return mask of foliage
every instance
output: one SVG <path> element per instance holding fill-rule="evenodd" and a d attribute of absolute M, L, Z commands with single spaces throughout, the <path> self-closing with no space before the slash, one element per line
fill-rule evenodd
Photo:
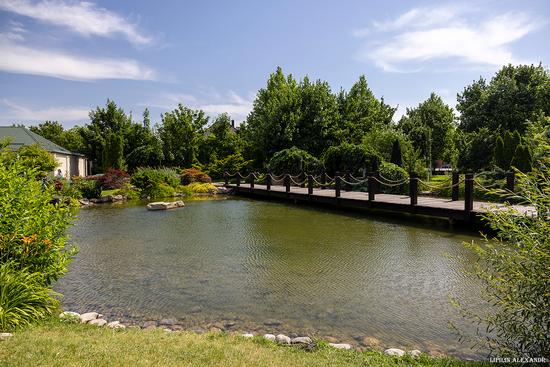
<path fill-rule="evenodd" d="M 550 73 L 541 65 L 536 66 L 532 65 L 507 65 L 497 72 L 488 84 L 482 77 L 466 87 L 462 93 L 458 95 L 458 103 L 457 108 L 461 115 L 460 128 L 467 132 L 473 132 L 485 127 L 491 131 L 512 131 L 517 130 L 522 135 L 528 130 L 528 121 L 535 121 L 540 114 L 550 115 Z"/>
<path fill-rule="evenodd" d="M 134 200 L 139 199 L 139 192 L 138 192 L 127 185 L 122 188 L 115 191 L 113 195 L 121 195 L 125 197 L 129 200 Z"/>
<path fill-rule="evenodd" d="M 400 143 L 398 139 L 396 139 L 393 144 L 392 147 L 392 152 L 390 162 L 398 166 L 398 167 L 402 167 L 403 165 L 403 157 Z"/>
<path fill-rule="evenodd" d="M 39 273 L 30 273 L 27 269 L 16 266 L 9 262 L 5 263 L 0 263 L 0 330 L 11 330 L 25 326 L 42 319 L 52 313 L 60 305 L 54 294 L 49 288 L 44 286 L 44 281 L 43 276 Z"/>
<path fill-rule="evenodd" d="M 175 170 L 166 168 L 159 169 L 147 168 L 138 168 L 131 177 L 131 183 L 139 189 L 141 194 L 154 198 L 167 197 L 174 196 L 176 187 L 178 187 L 180 180 L 179 176 Z"/>
<path fill-rule="evenodd" d="M 550 340 L 548 339 L 550 323 L 550 300 L 548 294 L 550 259 L 550 160 L 548 157 L 543 163 L 542 169 L 536 170 L 531 174 L 518 173 L 518 191 L 523 202 L 534 207 L 537 215 L 531 216 L 518 215 L 513 209 L 489 211 L 484 217 L 496 234 L 495 238 L 490 239 L 486 238 L 482 243 L 474 242 L 468 245 L 478 256 L 480 260 L 476 269 L 476 274 L 484 285 L 483 297 L 490 303 L 496 305 L 492 313 L 480 316 L 466 310 L 466 314 L 490 332 L 482 341 L 484 345 L 500 356 L 521 356 L 550 358 Z"/>
<path fill-rule="evenodd" d="M 132 123 L 126 136 L 124 149 L 126 162 L 129 171 L 133 171 L 138 167 L 142 166 L 157 167 L 162 165 L 164 159 L 164 155 L 162 149 L 162 142 L 156 133 L 152 130 L 149 115 L 148 109 L 145 109 L 143 113 L 143 120 L 142 124 L 136 123 Z"/>
<path fill-rule="evenodd" d="M 97 180 L 93 179 L 84 179 L 79 181 L 75 184 L 78 188 L 84 198 L 88 199 L 97 198 L 101 197 L 102 191 L 102 187 L 101 183 Z"/>
<path fill-rule="evenodd" d="M 396 141 L 398 141 L 404 157 L 406 155 L 412 150 L 412 145 L 407 136 L 393 125 L 383 125 L 377 124 L 370 129 L 363 137 L 362 144 L 376 152 L 384 161 L 392 161 L 393 147 Z"/>
<path fill-rule="evenodd" d="M 328 174 L 333 175 L 336 171 L 345 172 L 349 171 L 352 174 L 357 174 L 364 173 L 364 171 L 376 171 L 381 161 L 379 156 L 364 146 L 345 143 L 338 146 L 333 146 L 328 149 L 327 150 L 324 156 L 324 162 L 325 168 Z"/>
<path fill-rule="evenodd" d="M 431 162 L 440 159 L 448 161 L 452 160 L 454 152 L 454 143 L 453 139 L 455 127 L 455 118 L 453 110 L 447 105 L 443 101 L 438 95 L 433 92 L 427 100 L 419 104 L 417 108 L 407 109 L 406 114 L 399 120 L 399 128 L 409 137 L 415 149 L 421 149 L 424 158 Z"/>
<path fill-rule="evenodd" d="M 23 146 L 16 152 L 6 152 L 3 154 L 4 158 L 10 160 L 19 159 L 20 163 L 26 168 L 33 169 L 38 177 L 44 177 L 53 171 L 59 165 L 53 156 L 53 155 L 43 149 L 37 144 L 32 144 L 34 145 Z M 16 158 L 17 155 L 20 158 Z"/>
<path fill-rule="evenodd" d="M 125 186 L 127 182 L 129 182 L 130 178 L 129 174 L 122 170 L 114 168 L 108 168 L 104 175 L 100 176 L 98 180 L 103 190 L 119 189 Z"/>
<path fill-rule="evenodd" d="M 181 184 L 186 185 L 188 185 L 195 182 L 204 183 L 211 183 L 211 178 L 205 173 L 198 169 L 194 168 L 190 168 L 186 169 L 183 169 L 180 176 L 181 176 Z"/>
<path fill-rule="evenodd" d="M 33 132 L 70 151 L 82 153 L 85 151 L 85 144 L 82 136 L 80 133 L 81 128 L 75 127 L 68 130 L 65 130 L 59 122 L 55 121 L 46 121 L 36 126 L 31 126 L 29 129 Z"/>
<path fill-rule="evenodd" d="M 269 170 L 277 174 L 288 173 L 295 175 L 303 172 L 314 173 L 318 173 L 321 171 L 322 165 L 319 160 L 303 150 L 293 147 L 276 152 L 269 162 Z"/>
<path fill-rule="evenodd" d="M 231 155 L 237 154 L 241 150 L 242 142 L 239 135 L 237 135 L 232 126 L 232 122 L 228 114 L 223 113 L 218 116 L 210 127 L 206 130 L 205 137 L 199 148 L 199 161 L 207 165 L 218 159 L 223 159 Z"/>
<path fill-rule="evenodd" d="M 191 167 L 197 159 L 199 143 L 201 141 L 204 127 L 208 123 L 208 118 L 203 111 L 190 109 L 180 104 L 176 110 L 162 114 L 162 122 L 159 128 L 159 135 L 161 139 L 165 165 L 172 166 Z"/>
<path fill-rule="evenodd" d="M 217 192 L 217 188 L 211 183 L 194 182 L 186 186 L 192 193 L 203 194 L 213 194 Z"/>
<path fill-rule="evenodd" d="M 65 231 L 73 219 L 72 211 L 70 207 L 62 203 L 54 205 L 50 203 L 53 193 L 53 188 L 49 187 L 43 190 L 40 181 L 36 179 L 37 170 L 26 167 L 22 158 L 17 158 L 8 162 L 0 162 L 0 211 L 2 220 L 0 222 L 0 263 L 11 262 L 16 269 L 26 268 L 31 273 L 39 272 L 43 277 L 45 285 L 50 284 L 61 277 L 66 271 L 71 258 L 75 253 L 74 249 L 65 250 L 66 242 Z"/>
<path fill-rule="evenodd" d="M 246 161 L 240 153 L 236 153 L 238 154 L 231 155 L 223 159 L 217 159 L 212 162 L 208 167 L 208 173 L 211 177 L 218 178 L 222 178 L 226 172 L 232 174 L 236 172 L 242 172 L 248 170 L 252 163 L 252 160 Z"/>
<path fill-rule="evenodd" d="M 459 152 L 458 165 L 459 169 L 465 170 L 480 171 L 490 169 L 492 164 L 492 158 L 494 142 L 494 136 L 489 132 L 487 128 L 483 128 L 475 132 L 465 134 L 459 145 Z"/>
<path fill-rule="evenodd" d="M 522 172 L 527 173 L 531 171 L 533 163 L 532 160 L 532 156 L 530 150 L 526 144 L 520 144 L 516 149 L 513 159 L 511 163 L 511 166 Z"/>
<path fill-rule="evenodd" d="M 379 171 L 382 181 L 388 181 L 388 183 L 392 184 L 397 181 L 402 181 L 408 179 L 409 177 L 408 173 L 404 169 L 400 167 L 395 164 L 386 162 L 382 162 L 380 165 Z M 384 193 L 398 193 L 402 194 L 408 186 L 408 181 L 402 185 L 396 186 L 391 186 L 381 185 L 381 188 Z"/>

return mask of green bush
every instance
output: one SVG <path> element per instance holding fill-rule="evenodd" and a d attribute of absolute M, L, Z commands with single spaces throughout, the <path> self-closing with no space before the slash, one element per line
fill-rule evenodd
<path fill-rule="evenodd" d="M 40 180 L 37 180 L 37 169 L 30 169 L 25 166 L 20 157 L 8 162 L 0 162 L 0 263 L 11 262 L 16 269 L 26 269 L 30 272 L 42 274 L 45 286 L 60 278 L 66 271 L 72 255 L 76 253 L 75 249 L 66 250 L 66 230 L 74 218 L 73 213 L 73 208 L 63 203 L 54 205 L 50 203 L 54 192 L 51 186 L 43 189 Z"/>
<path fill-rule="evenodd" d="M 192 193 L 205 194 L 213 194 L 217 192 L 217 189 L 213 184 L 209 183 L 200 183 L 196 182 L 186 186 Z"/>
<path fill-rule="evenodd" d="M 405 193 L 408 189 L 408 181 L 402 185 L 392 186 L 394 182 L 399 181 L 407 180 L 409 177 L 408 173 L 402 168 L 392 163 L 384 162 L 380 165 L 379 172 L 381 181 L 391 185 L 381 185 L 381 191 L 385 193 L 397 193 L 401 194 Z"/>
<path fill-rule="evenodd" d="M 26 269 L 21 269 L 11 263 L 4 263 L 0 265 L 0 330 L 7 331 L 30 324 L 52 314 L 59 306 L 59 301 L 55 298 L 56 294 L 49 288 L 44 285 L 44 279 L 41 273 L 31 273 Z"/>
<path fill-rule="evenodd" d="M 175 170 L 167 168 L 156 169 L 150 168 L 138 168 L 134 173 L 130 182 L 140 190 L 141 195 L 146 195 L 153 198 L 168 197 L 174 195 L 175 189 L 180 184 L 180 178 Z"/>
<path fill-rule="evenodd" d="M 214 178 L 219 179 L 223 178 L 226 172 L 232 174 L 236 172 L 240 172 L 247 171 L 250 167 L 252 163 L 252 160 L 246 161 L 240 153 L 239 153 L 228 156 L 223 159 L 215 159 L 208 167 L 207 171 L 210 176 Z"/>
<path fill-rule="evenodd" d="M 114 192 L 114 195 L 121 195 L 125 196 L 128 200 L 132 200 L 139 199 L 140 196 L 138 191 L 135 190 L 128 186 L 126 186 Z"/>
<path fill-rule="evenodd" d="M 83 179 L 76 184 L 83 197 L 87 199 L 98 198 L 102 196 L 102 190 L 101 183 L 96 180 L 90 179 Z"/>
<path fill-rule="evenodd" d="M 364 146 L 345 143 L 338 146 L 333 146 L 328 148 L 324 155 L 324 164 L 328 174 L 333 175 L 336 171 L 343 172 L 349 171 L 352 174 L 356 175 L 361 174 L 363 170 L 372 171 L 377 171 L 381 160 L 379 156 Z"/>
<path fill-rule="evenodd" d="M 495 306 L 490 313 L 480 315 L 462 306 L 464 314 L 478 324 L 481 330 L 487 330 L 490 335 L 481 335 L 478 342 L 500 356 L 526 357 L 541 357 L 550 358 L 550 340 L 549 336 L 550 318 L 549 276 L 550 262 L 550 158 L 542 163 L 542 168 L 530 175 L 518 173 L 518 191 L 523 203 L 533 206 L 535 211 L 534 215 L 522 215 L 513 210 L 491 210 L 483 216 L 496 235 L 483 241 L 465 244 L 476 253 L 479 259 L 475 273 L 482 283 L 483 287 L 482 297 L 490 304 Z M 494 193 L 507 194 L 498 190 Z"/>
<path fill-rule="evenodd" d="M 304 172 L 316 174 L 321 172 L 322 168 L 321 162 L 316 158 L 307 152 L 295 147 L 293 147 L 276 152 L 269 162 L 268 166 L 271 171 L 276 174 L 289 173 L 292 175 L 296 175 L 302 172 Z"/>

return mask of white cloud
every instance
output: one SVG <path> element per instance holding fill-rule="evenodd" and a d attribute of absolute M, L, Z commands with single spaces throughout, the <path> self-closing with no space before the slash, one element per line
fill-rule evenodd
<path fill-rule="evenodd" d="M 97 6 L 91 2 L 72 2 L 61 0 L 44 0 L 36 2 L 32 2 L 27 0 L 0 0 L 0 10 L 10 11 L 16 14 L 33 18 L 43 22 L 65 27 L 85 36 L 94 36 L 111 37 L 116 34 L 122 34 L 131 42 L 138 45 L 143 45 L 151 43 L 152 39 L 142 34 L 137 30 L 136 26 L 120 16 L 106 9 Z"/>
<path fill-rule="evenodd" d="M 155 71 L 131 59 L 92 58 L 74 55 L 59 51 L 31 48 L 14 43 L 12 38 L 0 33 L 0 70 L 5 72 L 47 76 L 65 79 L 80 80 L 116 79 L 155 80 Z"/>
<path fill-rule="evenodd" d="M 221 94 L 214 90 L 210 89 L 205 97 L 198 97 L 190 94 L 182 93 L 164 93 L 150 102 L 145 102 L 139 103 L 140 106 L 149 107 L 156 107 L 165 110 L 173 110 L 180 103 L 191 108 L 203 110 L 208 115 L 212 117 L 222 113 L 227 113 L 238 123 L 244 121 L 252 109 L 253 103 L 253 97 L 249 95 L 249 98 L 243 97 L 231 90 L 225 94 Z"/>
<path fill-rule="evenodd" d="M 372 62 L 386 71 L 399 72 L 413 72 L 421 70 L 424 62 L 443 59 L 448 62 L 446 67 L 457 65 L 467 67 L 500 66 L 504 64 L 526 62 L 515 57 L 508 46 L 541 27 L 541 22 L 523 13 L 508 13 L 486 17 L 482 16 L 463 18 L 464 13 L 471 13 L 476 10 L 452 6 L 439 6 L 441 7 L 413 9 L 390 21 L 374 23 L 374 30 L 358 30 L 354 33 L 366 39 L 370 38 L 372 31 L 382 38 L 373 43 L 366 44 L 359 53 L 359 60 L 366 62 Z M 386 33 L 388 39 L 383 39 Z"/>
<path fill-rule="evenodd" d="M 86 119 L 87 121 L 90 108 L 84 107 L 75 107 L 69 106 L 42 108 L 36 108 L 22 105 L 7 99 L 0 100 L 0 104 L 6 108 L 6 112 L 0 114 L 0 119 L 9 122 L 18 122 L 23 121 L 30 122 L 51 120 L 55 121 L 72 122 Z"/>

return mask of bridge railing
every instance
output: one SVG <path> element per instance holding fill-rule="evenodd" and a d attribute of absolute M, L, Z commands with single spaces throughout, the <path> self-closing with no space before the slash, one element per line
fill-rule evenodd
<path fill-rule="evenodd" d="M 267 191 L 271 191 L 273 186 L 283 186 L 287 194 L 291 193 L 291 187 L 307 188 L 307 195 L 314 195 L 314 189 L 324 190 L 329 189 L 334 190 L 334 198 L 340 198 L 343 191 L 353 191 L 356 187 L 366 188 L 369 201 L 375 201 L 377 194 L 381 193 L 381 187 L 406 189 L 409 198 L 411 207 L 417 205 L 420 188 L 435 190 L 450 190 L 451 201 L 459 201 L 461 183 L 464 188 L 464 209 L 467 213 L 473 210 L 474 194 L 474 184 L 487 191 L 491 190 L 474 178 L 474 174 L 470 173 L 464 174 L 464 178 L 460 180 L 460 175 L 457 171 L 452 173 L 450 183 L 436 185 L 421 180 L 416 173 L 411 172 L 408 178 L 400 180 L 392 180 L 383 176 L 378 172 L 371 172 L 362 177 L 356 178 L 348 172 L 344 173 L 337 172 L 331 177 L 325 172 L 319 175 L 312 175 L 303 172 L 297 175 L 286 173 L 276 175 L 270 172 L 262 174 L 258 172 L 251 172 L 246 175 L 236 172 L 232 174 L 227 172 L 224 174 L 225 186 L 229 185 L 230 179 L 234 178 L 237 187 L 244 183 L 249 184 L 249 188 L 254 188 L 256 183 L 260 182 L 265 185 Z M 506 173 L 506 192 L 513 194 L 515 181 L 514 172 Z"/>

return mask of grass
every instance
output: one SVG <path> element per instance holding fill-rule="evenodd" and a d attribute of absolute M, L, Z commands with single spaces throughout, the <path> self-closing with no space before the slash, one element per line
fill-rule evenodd
<path fill-rule="evenodd" d="M 433 358 L 422 356 L 416 360 L 409 357 L 399 358 L 387 356 L 375 351 L 363 352 L 337 350 L 322 343 L 311 352 L 292 346 L 279 346 L 260 337 L 246 339 L 237 335 L 221 334 L 206 334 L 200 335 L 188 332 L 168 333 L 162 330 L 137 330 L 133 329 L 119 330 L 76 324 L 65 324 L 55 320 L 30 327 L 15 333 L 13 337 L 6 341 L 0 341 L 0 366 L 173 366 L 340 366 L 480 366 L 484 364 L 443 358 Z"/>

